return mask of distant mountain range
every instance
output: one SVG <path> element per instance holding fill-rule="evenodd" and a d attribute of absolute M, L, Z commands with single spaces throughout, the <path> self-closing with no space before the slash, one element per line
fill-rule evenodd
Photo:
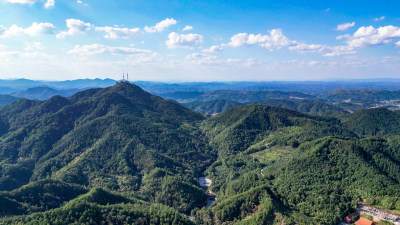
<path fill-rule="evenodd" d="M 138 82 L 143 89 L 167 99 L 172 99 L 184 104 L 188 107 L 201 113 L 210 114 L 220 113 L 234 106 L 253 104 L 263 104 L 291 109 L 296 111 L 318 115 L 334 115 L 375 107 L 384 107 L 397 110 L 399 106 L 396 101 L 400 101 L 400 92 L 396 88 L 398 84 L 395 80 L 386 80 L 374 82 L 367 80 L 346 82 L 341 81 L 327 82 L 227 82 L 200 82 L 184 83 Z M 33 100 L 46 100 L 56 95 L 68 97 L 81 90 L 96 87 L 108 87 L 114 85 L 117 81 L 110 79 L 84 79 L 65 81 L 36 81 L 25 79 L 17 79 L 15 80 L 0 80 L 0 93 L 4 94 L 0 98 L 0 106 L 9 104 L 20 98 L 25 98 Z M 381 88 L 389 90 L 347 89 L 345 88 Z M 300 92 L 307 89 L 307 92 Z"/>
<path fill-rule="evenodd" d="M 64 97 L 68 97 L 82 90 L 78 89 L 58 90 L 48 87 L 36 87 L 32 88 L 29 88 L 23 91 L 14 92 L 9 94 L 18 98 L 25 98 L 35 100 L 46 100 L 52 97 L 52 96 L 59 95 Z"/>
<path fill-rule="evenodd" d="M 313 81 L 279 81 L 257 82 L 242 81 L 240 82 L 183 82 L 169 83 L 145 81 L 135 81 L 136 84 L 145 90 L 155 94 L 178 92 L 205 92 L 219 90 L 252 91 L 272 91 L 299 92 L 316 95 L 325 94 L 334 91 L 338 89 L 351 90 L 363 89 L 368 90 L 400 90 L 400 79 L 386 79 L 370 80 L 366 80 Z M 0 81 L 0 94 L 8 94 L 12 92 L 19 91 L 38 86 L 47 86 L 56 89 L 81 89 L 97 87 L 107 87 L 115 84 L 117 80 L 109 79 L 83 79 L 60 81 L 41 81 L 25 79 L 4 79 Z"/>

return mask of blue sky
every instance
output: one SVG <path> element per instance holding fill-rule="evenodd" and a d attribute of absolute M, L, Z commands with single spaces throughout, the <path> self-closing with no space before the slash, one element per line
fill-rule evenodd
<path fill-rule="evenodd" d="M 400 78 L 400 1 L 299 1 L 149 1 L 121 0 L 117 1 L 73 0 L 0 0 L 0 79 L 11 78 L 23 78 L 46 80 L 61 80 L 83 78 L 110 78 L 119 79 L 123 71 L 128 71 L 132 80 L 182 81 L 295 80 L 307 80 L 377 78 Z"/>

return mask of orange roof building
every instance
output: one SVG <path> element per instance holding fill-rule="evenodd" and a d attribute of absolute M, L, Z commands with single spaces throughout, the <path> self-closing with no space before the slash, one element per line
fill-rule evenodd
<path fill-rule="evenodd" d="M 375 225 L 375 223 L 367 219 L 360 217 L 360 218 L 356 223 L 355 221 L 355 225 Z"/>

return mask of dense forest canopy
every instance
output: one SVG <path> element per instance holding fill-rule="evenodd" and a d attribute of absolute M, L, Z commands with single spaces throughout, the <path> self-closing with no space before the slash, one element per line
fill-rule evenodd
<path fill-rule="evenodd" d="M 400 114 L 382 108 L 363 110 L 352 114 L 327 102 L 295 99 L 289 97 L 307 98 L 309 94 L 267 92 L 271 99 L 259 101 L 260 96 L 266 96 L 266 92 L 208 92 L 207 99 L 204 94 L 186 96 L 191 98 L 203 95 L 203 100 L 183 105 L 151 94 L 128 82 L 119 82 L 113 86 L 105 88 L 94 88 L 79 92 L 69 97 L 56 95 L 44 101 L 20 99 L 0 109 L 0 223 L 16 224 L 216 224 L 338 224 L 343 217 L 354 211 L 357 204 L 363 202 L 388 210 L 400 210 Z M 198 185 L 198 177 L 206 176 L 213 181 L 208 191 Z M 206 208 L 207 195 L 210 191 L 216 195 L 216 202 Z M 241 103 L 230 100 L 220 100 L 228 94 L 236 97 Z M 212 116 L 203 115 L 185 107 L 193 108 L 205 114 L 220 114 Z M 243 99 L 250 99 L 256 102 L 245 103 Z M 215 100 L 209 101 L 212 95 L 217 95 Z"/>

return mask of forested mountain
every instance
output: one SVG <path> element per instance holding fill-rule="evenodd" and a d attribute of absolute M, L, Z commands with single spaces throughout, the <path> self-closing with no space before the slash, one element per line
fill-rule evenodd
<path fill-rule="evenodd" d="M 111 79 L 101 79 L 98 78 L 94 79 L 78 79 L 74 80 L 56 81 L 31 80 L 27 79 L 0 79 L 0 93 L 11 93 L 14 89 L 20 90 L 24 90 L 30 88 L 37 87 L 41 87 L 45 86 L 57 89 L 85 89 L 90 87 L 94 88 L 95 87 L 106 87 L 114 85 L 116 81 Z"/>
<path fill-rule="evenodd" d="M 299 92 L 293 92 L 271 91 L 245 91 L 223 90 L 214 90 L 216 91 L 202 92 L 183 92 L 163 93 L 159 95 L 164 98 L 169 98 L 175 100 L 179 102 L 202 101 L 209 101 L 221 99 L 226 99 L 242 103 L 251 102 L 262 101 L 268 99 L 290 99 L 294 100 L 309 99 L 314 99 L 317 97 Z"/>
<path fill-rule="evenodd" d="M 363 138 L 357 127 L 348 122 L 353 114 L 339 118 L 321 117 L 281 108 L 259 104 L 233 107 L 213 117 L 206 117 L 173 101 L 168 101 L 144 91 L 138 86 L 125 82 L 119 82 L 112 87 L 91 89 L 79 92 L 69 97 L 54 96 L 44 101 L 21 99 L 0 109 L 0 217 L 0 223 L 11 224 L 72 224 L 216 224 L 337 224 L 344 216 L 353 211 L 358 202 L 365 202 L 387 209 L 400 209 L 400 150 L 400 138 L 394 131 L 371 134 L 393 135 Z M 217 201 L 208 208 L 203 207 L 207 199 L 206 190 L 198 186 L 197 179 L 204 175 L 212 180 L 211 191 L 217 195 Z M 395 114 L 385 111 L 358 118 L 368 121 L 380 115 L 398 125 Z M 231 107 L 232 102 L 224 100 L 214 104 L 218 108 Z M 257 94 L 251 94 L 249 98 L 259 98 Z M 296 104 L 309 103 L 297 100 Z M 194 216 L 189 219 L 184 214 Z"/>
<path fill-rule="evenodd" d="M 30 182 L 51 178 L 74 184 L 82 185 L 88 188 L 99 186 L 112 190 L 135 192 L 147 200 L 173 206 L 186 213 L 205 200 L 205 194 L 196 184 L 197 177 L 214 158 L 214 154 L 207 146 L 200 131 L 192 127 L 203 119 L 202 115 L 191 111 L 176 103 L 170 102 L 145 92 L 136 86 L 123 81 L 112 87 L 103 89 L 92 89 L 78 93 L 68 98 L 56 96 L 46 101 L 34 101 L 23 99 L 0 109 L 0 115 L 2 119 L 2 135 L 0 139 L 0 186 L 1 190 L 12 190 Z"/>
<path fill-rule="evenodd" d="M 391 111 L 387 109 L 383 108 L 375 108 L 373 109 L 361 110 L 341 117 L 343 124 L 349 129 L 362 136 L 367 136 L 384 135 L 393 134 L 400 135 L 400 113 L 397 111 Z"/>
<path fill-rule="evenodd" d="M 309 101 L 305 100 L 301 101 L 294 101 L 278 99 L 270 99 L 265 101 L 259 102 L 258 103 L 277 107 L 284 108 L 304 113 L 308 113 L 313 115 L 328 116 L 337 116 L 343 114 L 347 114 L 348 112 L 341 108 L 333 105 L 321 102 Z"/>
<path fill-rule="evenodd" d="M 35 87 L 33 88 L 28 88 L 27 90 L 11 93 L 10 95 L 20 98 L 25 98 L 35 100 L 46 100 L 52 97 L 52 96 L 59 95 L 64 97 L 68 97 L 80 91 L 79 89 L 59 90 L 54 89 L 49 87 Z"/>
<path fill-rule="evenodd" d="M 217 114 L 225 111 L 236 106 L 242 105 L 261 104 L 283 108 L 284 108 L 300 112 L 307 113 L 314 115 L 329 116 L 336 116 L 349 113 L 339 107 L 329 104 L 321 102 L 316 102 L 304 100 L 300 101 L 287 100 L 281 99 L 270 99 L 262 101 L 251 102 L 243 103 L 239 103 L 234 101 L 222 99 L 217 100 L 207 101 L 196 101 L 185 103 L 181 103 L 186 107 L 204 114 Z"/>
<path fill-rule="evenodd" d="M 12 103 L 18 100 L 19 98 L 14 96 L 8 95 L 0 95 L 0 106 L 4 106 Z"/>
<path fill-rule="evenodd" d="M 203 225 L 212 220 L 216 224 L 232 223 L 244 219 L 241 224 L 337 224 L 359 201 L 366 201 L 370 204 L 377 204 L 384 208 L 395 208 L 394 204 L 400 201 L 398 194 L 400 190 L 400 171 L 398 147 L 400 143 L 399 136 L 394 136 L 389 139 L 358 139 L 356 135 L 342 127 L 339 121 L 309 116 L 291 111 L 259 105 L 233 108 L 203 123 L 204 129 L 209 130 L 208 134 L 215 149 L 219 150 L 219 157 L 206 172 L 215 182 L 212 187 L 221 201 L 209 208 L 196 211 L 196 222 Z"/>
<path fill-rule="evenodd" d="M 328 100 L 332 102 L 338 102 L 348 100 L 352 102 L 365 101 L 382 101 L 387 100 L 400 99 L 400 91 L 396 91 L 376 90 L 346 90 L 340 89 L 333 92 L 322 95 L 320 97 L 324 99 Z"/>
<path fill-rule="evenodd" d="M 197 101 L 185 103 L 182 103 L 184 106 L 198 112 L 209 115 L 216 114 L 223 112 L 233 107 L 238 106 L 243 104 L 234 101 L 222 99 L 217 99 L 219 100 L 205 101 Z"/>

